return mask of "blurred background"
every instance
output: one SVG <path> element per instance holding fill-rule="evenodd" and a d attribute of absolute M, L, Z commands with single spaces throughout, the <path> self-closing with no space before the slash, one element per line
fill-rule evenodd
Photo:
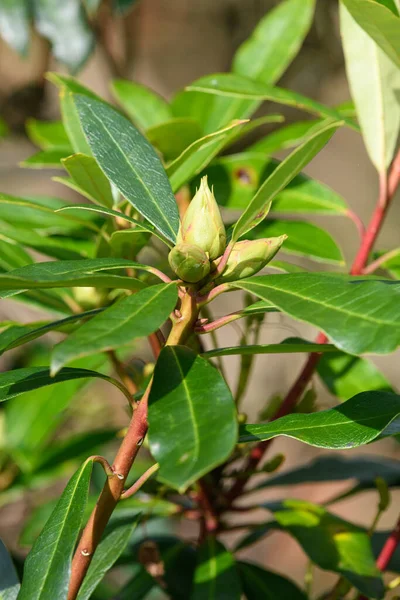
<path fill-rule="evenodd" d="M 100 13 L 95 28 L 96 43 L 93 53 L 78 74 L 80 81 L 112 102 L 109 87 L 111 79 L 126 78 L 143 83 L 169 99 L 176 91 L 200 76 L 229 69 L 233 54 L 268 10 L 279 2 L 270 0 L 140 0 L 123 16 L 113 15 L 106 5 Z M 19 168 L 18 164 L 36 150 L 25 135 L 25 120 L 30 117 L 48 120 L 59 119 L 57 89 L 43 77 L 47 71 L 69 72 L 51 54 L 48 42 L 32 31 L 31 47 L 26 58 L 22 58 L 0 38 L 0 115 L 9 126 L 9 134 L 0 141 L 0 192 L 19 196 L 33 195 L 54 196 L 74 200 L 73 192 L 51 180 L 58 172 Z M 349 99 L 338 25 L 337 0 L 323 0 L 318 3 L 314 25 L 301 51 L 279 84 L 330 105 L 338 104 Z M 329 185 L 343 196 L 366 223 L 376 200 L 378 185 L 376 173 L 369 161 L 360 136 L 343 127 L 306 170 L 308 174 Z M 272 397 L 285 395 L 305 360 L 300 354 L 289 357 L 261 356 L 256 359 L 252 383 L 245 396 L 243 407 L 251 421 Z M 78 396 L 64 413 L 57 435 L 63 436 L 67 431 L 82 431 L 95 420 L 120 428 L 126 426 L 126 415 L 121 398 L 101 384 Z M 0 503 L 0 535 L 14 551 L 24 553 L 18 543 L 18 535 L 24 521 L 32 508 L 57 495 L 63 483 L 30 490 L 11 498 L 6 493 Z M 287 536 L 276 533 L 243 554 L 278 570 L 282 570 L 279 557 L 284 547 L 285 570 L 301 582 L 307 561 L 294 541 Z M 348 488 L 349 483 L 318 486 L 306 485 L 277 488 L 260 493 L 260 500 L 294 497 L 321 502 Z M 292 335 L 312 339 L 315 333 L 312 328 L 272 314 L 263 323 L 260 343 L 274 343 Z M 366 526 L 371 525 L 378 499 L 375 491 L 336 504 L 331 510 L 345 518 Z M 341 246 L 349 263 L 359 245 L 357 231 L 349 219 L 317 217 L 314 221 L 330 231 Z M 281 437 L 273 445 L 274 452 L 285 454 L 284 470 L 308 462 L 317 454 L 317 450 Z M 400 203 L 394 203 L 378 244 L 381 249 L 399 245 Z M 43 318 L 43 314 L 12 301 L 1 301 L 0 321 L 17 319 L 26 322 Z M 400 389 L 399 353 L 386 357 L 372 357 L 395 389 Z M 378 453 L 395 458 L 400 458 L 400 445 L 391 439 L 357 451 L 365 454 Z M 241 334 L 241 325 L 234 325 L 217 332 L 221 345 L 237 344 Z M 394 491 L 392 506 L 380 522 L 380 529 L 390 529 L 397 515 L 399 495 Z M 214 315 L 220 316 L 235 309 L 238 299 L 230 295 L 214 305 Z M 319 382 L 314 381 L 318 407 L 324 408 L 333 404 L 334 400 Z M 0 363 L 1 370 L 23 363 L 24 350 L 11 351 Z M 239 365 L 236 357 L 226 359 L 228 378 L 232 384 Z M 316 575 L 316 589 L 326 588 L 330 577 L 321 571 Z M 288 122 L 300 117 L 297 111 L 280 106 Z M 0 475 L 0 486 L 7 489 L 7 481 Z M 273 108 L 264 104 L 261 113 L 271 112 Z M 149 349 L 145 346 L 139 350 L 150 358 Z M 53 336 L 46 340 L 51 344 L 57 338 Z M 195 530 L 185 532 L 193 536 Z"/>

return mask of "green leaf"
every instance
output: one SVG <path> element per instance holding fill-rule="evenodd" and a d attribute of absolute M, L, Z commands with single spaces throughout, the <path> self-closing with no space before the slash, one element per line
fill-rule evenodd
<path fill-rule="evenodd" d="M 99 258 L 101 259 L 43 262 L 25 266 L 14 270 L 6 274 L 0 274 L 0 290 L 21 290 L 25 289 L 67 287 L 71 286 L 80 287 L 90 287 L 130 289 L 135 291 L 146 287 L 143 282 L 135 278 L 109 274 L 104 274 L 100 272 L 116 269 L 133 268 L 147 270 L 152 268 L 122 259 L 110 258 Z"/>
<path fill-rule="evenodd" d="M 399 68 L 400 66 L 400 19 L 387 7 L 374 0 L 341 0 L 353 18 L 358 24 L 376 43 Z"/>
<path fill-rule="evenodd" d="M 259 600 L 261 597 L 265 600 L 282 600 L 285 598 L 292 600 L 307 600 L 305 593 L 297 587 L 295 583 L 288 579 L 274 572 L 268 571 L 252 563 L 241 561 L 237 563 L 240 577 L 242 581 L 243 589 L 247 600 Z"/>
<path fill-rule="evenodd" d="M 364 489 L 376 488 L 375 482 L 376 478 L 381 477 L 390 485 L 397 485 L 400 480 L 400 466 L 398 461 L 386 458 L 382 456 L 366 455 L 349 458 L 335 454 L 319 456 L 307 465 L 270 476 L 253 489 L 257 490 L 269 487 L 328 482 L 350 480 L 354 479 Z"/>
<path fill-rule="evenodd" d="M 112 81 L 111 90 L 115 98 L 136 126 L 145 131 L 150 128 L 161 124 L 169 120 L 173 117 L 171 109 L 166 101 L 152 90 L 143 85 L 130 81 L 120 79 Z"/>
<path fill-rule="evenodd" d="M 60 148 L 64 149 L 70 147 L 70 142 L 63 123 L 59 121 L 40 121 L 31 117 L 26 123 L 26 129 L 29 139 L 43 150 L 55 148 Z M 69 152 L 72 153 L 72 147 Z"/>
<path fill-rule="evenodd" d="M 390 257 L 388 254 L 387 260 L 384 261 L 381 266 L 383 269 L 387 270 L 394 279 L 400 279 L 400 249 L 397 249 L 390 252 Z"/>
<path fill-rule="evenodd" d="M 4 544 L 0 539 L 0 600 L 16 600 L 20 589 L 20 585 L 18 576 L 12 560 Z"/>
<path fill-rule="evenodd" d="M 338 127 L 337 123 L 328 125 L 325 129 L 315 135 L 294 151 L 284 160 L 279 165 L 267 179 L 260 188 L 252 200 L 235 225 L 232 236 L 232 241 L 235 242 L 243 235 L 253 228 L 264 219 L 270 208 L 272 201 L 276 195 L 286 187 L 292 180 L 322 149 L 330 139 Z"/>
<path fill-rule="evenodd" d="M 269 156 L 279 151 L 292 148 L 306 141 L 313 132 L 314 128 L 319 129 L 323 121 L 319 120 L 309 120 L 305 121 L 300 121 L 283 126 L 257 141 L 248 148 L 249 152 L 261 153 Z"/>
<path fill-rule="evenodd" d="M 214 467 L 220 464 L 230 455 L 236 442 L 237 434 L 237 425 L 234 405 L 231 393 L 220 373 L 205 359 L 195 355 L 189 348 L 178 346 L 166 346 L 162 351 L 156 365 L 149 401 L 149 441 L 151 453 L 160 465 L 157 478 L 182 492 L 195 481 Z M 211 388 L 214 394 L 209 394 Z"/>
<path fill-rule="evenodd" d="M 127 525 L 118 526 L 114 528 L 110 527 L 110 530 L 105 532 L 104 536 L 95 552 L 88 571 L 77 596 L 77 600 L 88 600 L 92 595 L 98 585 L 106 574 L 113 566 L 125 549 L 141 515 L 137 515 L 136 519 L 131 523 Z"/>
<path fill-rule="evenodd" d="M 343 255 L 339 247 L 329 233 L 323 229 L 311 223 L 300 221 L 267 220 L 255 228 L 250 235 L 251 239 L 280 236 L 285 233 L 288 237 L 282 248 L 282 252 L 306 257 L 317 261 L 341 265 L 345 264 Z"/>
<path fill-rule="evenodd" d="M 398 92 L 400 85 L 400 54 L 398 64 L 394 63 L 368 34 L 357 23 L 346 7 L 352 8 L 353 4 L 345 2 L 340 8 L 341 28 L 343 44 L 346 60 L 346 71 L 366 147 L 370 158 L 379 173 L 385 173 L 391 162 L 395 153 L 400 126 L 400 100 L 398 96 Z M 397 22 L 398 34 L 400 36 L 400 19 L 394 16 L 386 8 L 375 3 L 368 3 L 366 10 L 369 4 L 375 4 L 375 9 L 382 10 L 390 15 L 393 20 Z M 379 21 L 377 16 L 377 21 L 373 23 L 374 30 L 378 31 Z M 387 33 L 382 22 L 382 30 L 379 39 Z M 359 6 L 363 10 L 363 1 Z M 356 1 L 355 7 L 360 10 Z M 400 53 L 400 41 L 398 47 Z"/>
<path fill-rule="evenodd" d="M 32 262 L 32 259 L 28 253 L 16 243 L 11 241 L 7 241 L 0 239 L 0 270 L 8 271 L 21 266 L 24 266 Z"/>
<path fill-rule="evenodd" d="M 28 556 L 25 563 L 23 582 L 19 596 L 19 600 L 65 600 L 68 592 L 72 556 L 82 523 L 87 500 L 92 468 L 92 461 L 86 463 L 76 472 L 67 485 L 51 516 Z"/>
<path fill-rule="evenodd" d="M 194 119 L 181 117 L 172 119 L 163 123 L 153 126 L 146 131 L 146 135 L 151 144 L 157 148 L 162 154 L 166 161 L 175 160 L 185 149 L 202 136 L 202 131 L 198 122 Z"/>
<path fill-rule="evenodd" d="M 352 354 L 360 354 L 368 352 L 379 353 L 388 353 L 394 351 L 400 343 L 400 315 L 398 309 L 400 286 L 397 282 L 370 280 L 345 277 L 334 277 L 312 273 L 291 273 L 293 274 L 272 275 L 255 277 L 233 283 L 232 287 L 244 289 L 265 301 L 271 303 L 294 318 L 311 324 L 323 330 L 331 340 L 339 349 Z"/>
<path fill-rule="evenodd" d="M 6 137 L 9 131 L 6 123 L 2 117 L 0 117 L 0 138 L 2 138 Z M 0 26 L 1 28 L 1 23 Z M 1 20 L 1 16 L 0 18 Z"/>
<path fill-rule="evenodd" d="M 73 181 L 84 193 L 87 198 L 98 204 L 111 208 L 114 202 L 111 187 L 108 180 L 94 158 L 80 153 L 77 153 L 61 161 L 63 165 L 71 177 Z"/>
<path fill-rule="evenodd" d="M 81 327 L 56 346 L 53 352 L 51 366 L 51 371 L 54 375 L 66 364 L 76 358 L 91 355 L 95 353 L 118 348 L 131 343 L 134 339 L 147 336 L 157 330 L 166 320 L 175 307 L 178 297 L 177 287 L 174 283 L 152 286 L 132 295 L 122 299 L 106 309 Z"/>
<path fill-rule="evenodd" d="M 0 333 L 0 355 L 5 352 L 43 336 L 50 331 L 64 331 L 68 332 L 71 325 L 79 324 L 80 321 L 84 321 L 100 313 L 104 309 L 94 309 L 86 312 L 70 316 L 64 319 L 57 321 L 45 323 L 34 323 L 26 325 L 17 325 L 9 327 Z"/>
<path fill-rule="evenodd" d="M 304 353 L 316 352 L 323 353 L 336 353 L 337 349 L 333 345 L 327 344 L 318 344 L 295 338 L 290 338 L 278 344 L 253 345 L 237 346 L 213 349 L 202 353 L 202 356 L 206 358 L 211 358 L 221 356 L 242 355 L 265 354 L 271 354 L 275 353 L 279 354 Z"/>
<path fill-rule="evenodd" d="M 70 148 L 67 147 L 63 148 L 57 148 L 59 147 L 41 151 L 26 159 L 20 163 L 21 167 L 36 169 L 51 168 L 62 168 L 61 160 L 66 157 L 70 154 Z"/>
<path fill-rule="evenodd" d="M 85 135 L 94 155 L 105 174 L 133 206 L 169 240 L 175 242 L 179 226 L 179 217 L 177 205 L 167 177 L 157 155 L 154 150 L 144 137 L 123 117 L 109 106 L 85 96 L 77 95 L 74 99 Z"/>
<path fill-rule="evenodd" d="M 240 600 L 242 593 L 241 585 L 234 558 L 232 554 L 218 541 L 211 534 L 202 545 L 198 548 L 198 559 L 194 577 L 193 589 L 190 600 Z"/>
<path fill-rule="evenodd" d="M 342 121 L 349 127 L 358 131 L 358 127 L 351 118 L 346 117 L 339 111 L 324 105 L 295 92 L 256 81 L 234 74 L 217 73 L 203 77 L 186 87 L 187 91 L 201 92 L 206 94 L 236 98 L 251 99 L 262 101 L 266 100 L 281 104 L 298 108 L 319 116 L 336 121 Z"/>
<path fill-rule="evenodd" d="M 312 446 L 331 449 L 349 449 L 373 442 L 378 439 L 399 433 L 400 425 L 396 420 L 400 413 L 400 396 L 386 392 L 376 392 L 372 391 L 361 393 L 334 408 L 310 414 L 296 414 L 285 416 L 270 423 L 253 425 L 248 424 L 241 427 L 239 441 L 246 442 L 271 439 L 279 435 L 291 437 Z"/>
<path fill-rule="evenodd" d="M 113 256 L 120 257 L 133 260 L 137 255 L 148 243 L 151 236 L 150 232 L 146 229 L 138 226 L 134 228 L 125 230 L 115 231 L 111 236 L 110 241 L 110 245 L 112 249 Z"/>
<path fill-rule="evenodd" d="M 287 532 L 296 539 L 310 559 L 322 569 L 335 572 L 342 575 L 363 594 L 373 598 L 383 598 L 385 593 L 380 571 L 376 566 L 368 534 L 360 528 L 328 512 L 321 506 L 304 501 L 287 499 L 282 502 L 271 503 L 268 507 L 273 513 L 279 528 Z"/>
<path fill-rule="evenodd" d="M 366 359 L 353 356 L 341 352 L 337 352 L 325 357 L 322 357 L 317 366 L 317 370 L 318 374 L 329 390 L 333 394 L 341 400 L 344 401 L 358 393 L 369 390 L 384 391 L 394 391 L 388 381 L 375 365 L 370 361 Z"/>
<path fill-rule="evenodd" d="M 78 71 L 83 65 L 94 48 L 94 37 L 86 18 L 85 12 L 80 0 L 69 0 L 68 5 L 63 7 L 48 0 L 35 0 L 34 7 L 34 16 L 36 28 L 42 36 L 49 40 L 52 46 L 52 50 L 55 58 L 74 72 Z"/>
<path fill-rule="evenodd" d="M 167 170 L 173 191 L 176 192 L 195 175 L 201 172 L 211 161 L 231 140 L 232 132 L 236 133 L 235 129 L 243 124 L 241 121 L 234 121 L 223 129 L 216 131 L 197 140 L 188 147 L 178 158 L 168 165 Z"/>
<path fill-rule="evenodd" d="M 0 36 L 15 50 L 23 56 L 27 55 L 30 39 L 30 23 L 29 4 L 24 0 L 2 0 L 0 7 Z"/>

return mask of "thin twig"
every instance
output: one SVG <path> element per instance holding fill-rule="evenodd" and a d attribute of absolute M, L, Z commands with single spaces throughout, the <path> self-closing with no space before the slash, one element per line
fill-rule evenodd
<path fill-rule="evenodd" d="M 121 495 L 121 500 L 129 498 L 135 494 L 148 480 L 151 476 L 159 470 L 160 464 L 156 463 L 151 467 L 145 471 L 131 487 L 123 491 Z"/>

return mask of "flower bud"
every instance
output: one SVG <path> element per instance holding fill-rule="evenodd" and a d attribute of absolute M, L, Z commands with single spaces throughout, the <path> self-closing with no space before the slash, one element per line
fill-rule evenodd
<path fill-rule="evenodd" d="M 255 274 L 271 261 L 287 238 L 286 234 L 279 237 L 260 239 L 252 241 L 246 240 L 238 242 L 234 245 L 222 275 L 216 281 L 216 283 L 230 282 L 249 277 Z"/>
<path fill-rule="evenodd" d="M 169 263 L 173 271 L 184 281 L 191 283 L 195 283 L 200 281 L 207 276 L 210 270 L 210 263 L 207 255 L 202 249 L 194 245 L 183 243 L 179 243 L 170 252 L 168 257 Z"/>
<path fill-rule="evenodd" d="M 178 237 L 178 243 L 183 242 L 189 244 L 196 245 L 209 255 L 211 261 L 222 255 L 225 249 L 226 243 L 226 234 L 219 208 L 214 196 L 207 183 L 207 177 L 202 177 L 199 188 L 186 211 L 182 221 Z"/>

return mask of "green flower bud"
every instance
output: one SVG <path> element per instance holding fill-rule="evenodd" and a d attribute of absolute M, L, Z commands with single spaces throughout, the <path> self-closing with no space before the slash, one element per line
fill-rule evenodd
<path fill-rule="evenodd" d="M 183 242 L 189 244 L 196 245 L 209 255 L 210 259 L 213 260 L 222 255 L 225 249 L 226 243 L 226 234 L 219 208 L 214 196 L 207 183 L 207 177 L 203 177 L 201 181 L 199 189 L 192 200 L 183 218 L 178 236 L 178 243 Z"/>
<path fill-rule="evenodd" d="M 234 245 L 222 275 L 215 282 L 220 283 L 234 281 L 252 276 L 259 271 L 271 261 L 287 238 L 286 234 L 279 237 L 260 239 L 252 241 L 246 240 L 238 242 Z"/>
<path fill-rule="evenodd" d="M 194 245 L 183 243 L 179 243 L 170 252 L 168 257 L 169 263 L 173 271 L 184 281 L 191 283 L 195 283 L 200 281 L 207 276 L 210 270 L 210 263 L 207 254 L 200 248 Z"/>

